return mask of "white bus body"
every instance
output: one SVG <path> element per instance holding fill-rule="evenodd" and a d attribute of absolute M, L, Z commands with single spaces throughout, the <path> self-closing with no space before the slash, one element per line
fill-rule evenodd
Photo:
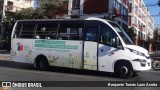
<path fill-rule="evenodd" d="M 142 71 L 151 69 L 151 61 L 147 50 L 141 47 L 134 45 L 130 39 L 120 26 L 110 21 L 102 19 L 92 17 L 85 20 L 23 20 L 17 21 L 13 29 L 11 40 L 11 59 L 14 61 L 26 63 L 30 63 L 39 68 L 44 70 L 50 66 L 55 66 L 72 68 L 81 69 L 94 70 L 108 72 L 113 72 L 124 78 L 128 78 L 136 71 Z"/>

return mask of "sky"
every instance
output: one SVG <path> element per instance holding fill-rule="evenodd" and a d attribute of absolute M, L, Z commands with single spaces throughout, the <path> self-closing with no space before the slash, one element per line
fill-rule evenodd
<path fill-rule="evenodd" d="M 144 0 L 144 1 L 146 5 L 147 7 L 148 5 L 148 10 L 150 11 L 151 15 L 159 15 L 159 16 L 153 16 L 154 20 L 155 25 L 156 24 L 159 24 L 160 26 L 160 10 L 160 6 L 156 5 L 158 1 L 159 0 Z M 151 6 L 151 5 L 155 5 L 156 6 Z"/>

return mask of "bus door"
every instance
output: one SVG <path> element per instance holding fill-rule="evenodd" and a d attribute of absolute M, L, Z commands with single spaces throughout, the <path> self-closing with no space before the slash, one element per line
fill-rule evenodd
<path fill-rule="evenodd" d="M 98 70 L 101 71 L 105 71 L 112 72 L 113 68 L 113 64 L 115 59 L 118 57 L 117 54 L 119 50 L 119 49 L 116 48 L 116 41 L 115 39 L 117 36 L 113 30 L 107 25 L 106 24 L 102 24 L 101 28 L 100 37 L 98 52 Z"/>
<path fill-rule="evenodd" d="M 85 39 L 84 44 L 84 69 L 91 70 L 97 70 L 97 52 L 98 42 L 97 44 L 98 39 L 99 27 L 98 22 L 94 21 L 88 21 L 87 23 L 86 21 L 85 32 L 85 36 L 84 41 Z"/>
<path fill-rule="evenodd" d="M 58 54 L 56 55 L 59 55 L 57 63 L 58 66 L 74 68 L 81 69 L 82 67 L 82 57 L 83 43 L 82 32 L 84 25 L 84 23 L 80 22 L 76 21 L 78 22 L 72 21 L 62 21 L 64 22 L 60 22 L 58 33 L 57 39 L 59 39 L 56 41 L 63 42 L 58 46 L 60 47 L 53 50 Z"/>

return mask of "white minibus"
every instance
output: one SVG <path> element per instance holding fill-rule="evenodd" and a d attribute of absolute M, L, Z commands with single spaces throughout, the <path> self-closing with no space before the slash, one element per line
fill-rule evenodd
<path fill-rule="evenodd" d="M 123 78 L 128 78 L 132 76 L 134 72 L 140 71 L 151 70 L 151 60 L 147 50 L 139 46 L 133 45 L 133 43 L 123 29 L 117 24 L 111 21 L 93 17 L 85 19 L 69 19 L 35 20 L 19 20 L 15 23 L 12 34 L 11 39 L 11 60 L 18 62 L 29 63 L 42 70 L 47 70 L 49 66 L 65 67 L 70 68 L 101 71 L 106 72 L 110 72 L 114 73 Z"/>

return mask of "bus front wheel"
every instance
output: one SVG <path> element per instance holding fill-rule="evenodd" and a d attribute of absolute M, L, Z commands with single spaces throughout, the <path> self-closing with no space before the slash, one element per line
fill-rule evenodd
<path fill-rule="evenodd" d="M 116 75 L 120 77 L 120 78 L 124 78 L 125 79 L 131 77 L 133 74 L 133 70 L 131 66 L 132 65 L 130 65 L 127 63 L 119 63 L 118 66 L 117 66 L 115 71 Z"/>

